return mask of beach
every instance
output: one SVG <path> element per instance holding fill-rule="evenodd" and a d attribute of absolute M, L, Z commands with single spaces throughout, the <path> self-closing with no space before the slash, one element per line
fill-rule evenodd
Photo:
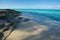
<path fill-rule="evenodd" d="M 22 23 L 18 24 L 18 25 L 15 29 L 7 39 L 8 40 L 23 40 L 28 37 L 34 35 L 32 36 L 37 35 L 43 32 L 44 31 L 48 30 L 49 29 L 44 26 L 45 25 L 40 25 L 34 22 L 25 22 L 27 23 Z"/>
<path fill-rule="evenodd" d="M 60 21 L 58 19 L 60 18 L 58 18 L 58 15 L 55 15 L 55 14 L 47 14 L 47 13 L 42 13 L 40 14 L 40 13 L 35 13 L 35 12 L 25 12 L 25 11 L 22 11 L 21 15 L 22 14 L 22 15 L 24 18 L 28 18 L 29 20 L 27 22 L 24 22 L 23 21 L 20 23 L 15 27 L 14 31 L 10 34 L 10 36 L 8 36 L 6 40 L 60 40 L 60 31 L 59 30 L 60 30 L 60 26 L 59 25 L 60 25 Z M 9 33 L 8 31 L 4 33 L 7 33 L 7 32 Z M 53 18 L 51 18 L 53 16 Z M 49 15 L 49 16 L 48 16 Z M 5 34 L 6 35 L 6 34 Z M 8 35 L 8 34 L 7 35 Z"/>

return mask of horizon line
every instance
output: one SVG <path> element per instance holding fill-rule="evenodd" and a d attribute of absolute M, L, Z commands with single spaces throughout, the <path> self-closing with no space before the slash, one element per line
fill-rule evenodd
<path fill-rule="evenodd" d="M 37 8 L 0 8 L 1 9 L 39 9 Z M 51 10 L 60 10 L 60 9 L 48 9 Z M 49 10 L 46 8 L 45 8 L 45 9 Z M 39 8 L 42 9 L 44 8 Z"/>

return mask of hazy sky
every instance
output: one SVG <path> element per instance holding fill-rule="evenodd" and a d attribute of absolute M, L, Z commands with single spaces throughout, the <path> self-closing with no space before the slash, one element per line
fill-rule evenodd
<path fill-rule="evenodd" d="M 30 9 L 34 8 L 32 9 L 60 9 L 60 0 L 0 0 L 0 8 L 20 8 L 23 9 L 21 8 L 25 9 L 23 8 L 27 9 L 26 8 Z"/>

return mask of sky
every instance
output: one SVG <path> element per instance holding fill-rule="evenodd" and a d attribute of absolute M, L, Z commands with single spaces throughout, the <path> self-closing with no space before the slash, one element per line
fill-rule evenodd
<path fill-rule="evenodd" d="M 60 0 L 0 0 L 0 8 L 14 8 L 27 9 L 60 9 Z"/>

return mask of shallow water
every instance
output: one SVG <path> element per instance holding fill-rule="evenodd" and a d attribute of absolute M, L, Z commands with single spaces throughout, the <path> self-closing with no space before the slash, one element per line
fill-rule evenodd
<path fill-rule="evenodd" d="M 31 37 L 24 39 L 27 40 L 37 40 L 35 39 L 39 40 L 60 40 L 60 30 L 59 32 L 60 28 L 60 10 L 31 10 L 33 9 L 29 10 L 28 9 L 24 10 L 19 10 L 22 11 L 23 16 L 27 17 L 31 20 L 35 21 L 36 22 L 39 24 L 44 25 L 48 28 L 50 29 L 48 30 L 44 32 L 43 32 L 41 36 L 42 36 L 42 38 L 35 36 L 36 37 Z M 39 34 L 39 36 L 40 36 L 40 35 Z M 51 38 L 52 37 L 54 38 Z M 44 38 L 45 39 L 43 39 L 43 38 Z"/>
<path fill-rule="evenodd" d="M 23 16 L 28 18 L 29 20 L 29 21 L 24 23 L 24 22 L 17 25 L 15 29 L 15 31 L 13 31 L 13 32 L 8 38 L 8 40 L 60 40 L 60 30 L 59 32 L 60 28 L 60 10 L 35 10 L 29 9 L 31 10 L 25 9 L 17 9 L 15 10 L 21 11 Z M 44 30 L 46 31 L 43 31 Z"/>

